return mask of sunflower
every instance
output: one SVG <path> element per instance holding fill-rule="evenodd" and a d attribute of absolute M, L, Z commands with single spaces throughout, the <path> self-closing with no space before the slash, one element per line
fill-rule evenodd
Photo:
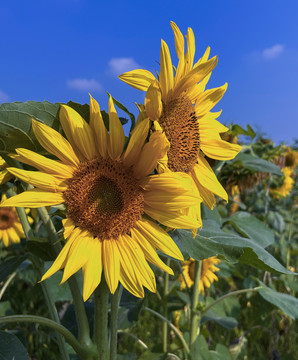
<path fill-rule="evenodd" d="M 60 269 L 64 268 L 62 283 L 82 267 L 84 277 L 83 296 L 85 302 L 101 281 L 102 269 L 111 293 L 115 292 L 119 282 L 134 295 L 140 297 L 144 296 L 143 285 L 154 293 L 156 286 L 154 274 L 147 261 L 152 263 L 168 273 L 173 274 L 172 270 L 161 261 L 156 252 L 156 248 L 168 255 L 181 260 L 182 254 L 169 235 L 154 220 L 166 226 L 178 228 L 187 228 L 198 225 L 196 221 L 189 217 L 180 213 L 178 209 L 187 207 L 198 201 L 192 192 L 191 181 L 189 175 L 169 173 L 150 175 L 156 166 L 157 160 L 165 154 L 168 148 L 168 142 L 163 134 L 156 132 L 150 136 L 149 141 L 145 143 L 149 129 L 149 119 L 140 113 L 136 126 L 132 133 L 131 138 L 124 152 L 125 135 L 111 96 L 109 100 L 109 134 L 104 124 L 98 103 L 91 97 L 90 102 L 90 125 L 76 111 L 65 105 L 61 106 L 59 115 L 61 124 L 67 139 L 51 128 L 38 121 L 32 120 L 32 127 L 38 142 L 49 152 L 61 161 L 52 160 L 26 149 L 17 149 L 15 159 L 35 167 L 40 171 L 27 171 L 9 167 L 10 172 L 22 180 L 36 187 L 13 197 L 5 201 L 5 206 L 27 206 L 32 208 L 55 205 L 63 203 L 67 207 L 66 217 L 63 221 L 65 245 L 51 267 L 41 279 L 45 280 Z"/>
<path fill-rule="evenodd" d="M 0 185 L 1 185 L 7 182 L 13 178 L 13 175 L 8 172 L 7 169 L 8 165 L 2 157 L 0 155 Z"/>
<path fill-rule="evenodd" d="M 5 247 L 8 247 L 12 243 L 20 243 L 21 238 L 25 238 L 25 234 L 16 210 L 14 207 L 0 207 L 0 240 L 2 240 Z M 0 201 L 0 206 L 3 206 L 3 204 L 7 199 L 6 195 L 2 193 L 1 203 Z M 28 220 L 31 225 L 33 223 L 33 219 L 28 216 Z M 30 210 L 27 208 L 26 213 L 28 214 Z"/>
<path fill-rule="evenodd" d="M 285 167 L 280 171 L 282 171 L 284 175 L 284 179 L 282 185 L 276 188 L 270 188 L 270 192 L 274 198 L 287 197 L 290 193 L 293 187 L 294 181 L 294 180 L 291 176 L 293 172 L 293 169 L 290 167 Z"/>
<path fill-rule="evenodd" d="M 209 288 L 214 281 L 218 281 L 218 277 L 215 274 L 215 272 L 220 270 L 215 265 L 221 261 L 216 257 L 214 256 L 209 258 L 202 260 L 201 273 L 199 285 L 199 292 L 205 293 L 205 288 Z M 196 262 L 192 257 L 189 260 L 182 263 L 183 275 L 179 275 L 180 287 L 183 291 L 186 287 L 185 281 L 189 289 L 194 283 L 194 277 Z"/>
<path fill-rule="evenodd" d="M 162 129 L 170 143 L 170 148 L 165 157 L 158 163 L 158 172 L 177 171 L 190 174 L 192 178 L 194 191 L 198 190 L 204 203 L 212 209 L 215 204 L 215 194 L 228 201 L 228 195 L 217 179 L 212 169 L 205 158 L 205 155 L 212 159 L 225 160 L 233 159 L 241 149 L 239 145 L 226 142 L 220 138 L 220 133 L 227 132 L 228 128 L 219 123 L 216 119 L 221 112 L 213 113 L 209 111 L 220 101 L 226 90 L 227 84 L 217 88 L 205 90 L 206 85 L 217 62 L 217 56 L 208 60 L 210 50 L 209 46 L 204 55 L 194 65 L 195 45 L 195 40 L 192 28 L 188 29 L 186 37 L 187 41 L 187 50 L 184 54 L 184 37 L 175 23 L 170 22 L 174 33 L 176 52 L 179 60 L 174 77 L 172 62 L 168 46 L 163 40 L 161 41 L 160 72 L 158 80 L 150 71 L 140 69 L 131 71 L 120 75 L 120 79 L 139 90 L 146 91 L 145 102 L 146 113 L 154 123 L 154 130 Z M 189 214 L 200 220 L 200 200 L 196 205 L 190 208 Z"/>
<path fill-rule="evenodd" d="M 285 166 L 290 168 L 293 170 L 295 169 L 298 163 L 298 152 L 294 150 L 293 150 L 289 147 L 286 148 L 285 159 Z"/>

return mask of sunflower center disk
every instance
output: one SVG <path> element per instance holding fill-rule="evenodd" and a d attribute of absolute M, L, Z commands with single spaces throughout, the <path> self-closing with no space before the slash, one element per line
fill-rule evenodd
<path fill-rule="evenodd" d="M 180 96 L 180 97 L 172 100 L 166 104 L 163 104 L 163 111 L 161 117 L 159 118 L 159 122 L 167 137 L 170 143 L 170 148 L 168 152 L 168 166 L 171 171 L 178 171 L 188 173 L 192 170 L 197 160 L 200 148 L 200 144 L 199 125 L 195 113 L 193 105 L 189 98 L 186 96 Z"/>
<path fill-rule="evenodd" d="M 9 228 L 12 227 L 16 219 L 16 217 L 14 213 L 11 208 L 5 208 L 5 207 L 0 209 L 0 230 L 4 230 Z"/>
<path fill-rule="evenodd" d="M 82 230 L 86 230 L 94 236 L 96 236 L 100 239 L 118 238 L 118 236 L 128 233 L 138 220 L 140 220 L 144 211 L 144 199 L 142 191 L 137 182 L 132 175 L 131 169 L 125 168 L 121 162 L 101 158 L 88 161 L 80 164 L 78 169 L 70 180 L 68 188 L 64 193 L 64 197 L 67 207 L 67 216 Z"/>

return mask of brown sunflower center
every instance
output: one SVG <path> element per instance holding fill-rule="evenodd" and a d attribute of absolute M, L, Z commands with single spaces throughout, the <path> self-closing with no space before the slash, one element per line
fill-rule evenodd
<path fill-rule="evenodd" d="M 121 162 L 101 158 L 88 161 L 80 164 L 78 169 L 70 180 L 68 188 L 64 193 L 64 197 L 67 207 L 67 215 L 81 230 L 86 230 L 100 239 L 118 238 L 118 236 L 128 233 L 138 220 L 140 220 L 144 211 L 144 199 L 142 191 L 136 179 L 133 177 L 131 169 L 125 167 Z"/>
<path fill-rule="evenodd" d="M 192 170 L 197 160 L 200 148 L 200 143 L 199 126 L 192 102 L 190 100 L 187 96 L 181 96 L 178 98 L 174 99 L 163 105 L 163 111 L 161 117 L 159 118 L 159 122 L 167 137 L 170 143 L 170 148 L 168 152 L 168 166 L 171 171 L 178 171 L 188 173 Z"/>
<path fill-rule="evenodd" d="M 4 207 L 2 208 L 0 208 L 0 230 L 5 230 L 11 227 L 12 227 L 16 220 L 16 216 L 15 213 L 12 208 L 8 208 Z"/>

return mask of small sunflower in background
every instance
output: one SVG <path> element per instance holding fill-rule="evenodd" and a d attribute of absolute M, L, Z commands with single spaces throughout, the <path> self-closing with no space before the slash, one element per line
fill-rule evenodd
<path fill-rule="evenodd" d="M 298 152 L 294 150 L 293 150 L 289 147 L 287 147 L 286 152 L 284 156 L 285 156 L 285 167 L 288 167 L 294 170 L 298 164 Z"/>
<path fill-rule="evenodd" d="M 124 131 L 115 109 L 112 97 L 109 98 L 109 133 L 105 127 L 98 103 L 91 96 L 90 101 L 90 125 L 70 106 L 61 105 L 59 117 L 62 127 L 67 139 L 58 132 L 38 121 L 32 120 L 33 131 L 40 144 L 51 154 L 57 157 L 60 161 L 50 159 L 26 149 L 16 149 L 17 154 L 13 158 L 36 168 L 40 171 L 28 171 L 9 167 L 10 172 L 20 179 L 36 187 L 13 197 L 7 200 L 4 206 L 36 207 L 66 204 L 66 219 L 63 220 L 65 245 L 51 267 L 43 276 L 43 281 L 59 270 L 64 269 L 62 283 L 82 268 L 84 277 L 83 294 L 84 301 L 88 299 L 100 282 L 103 271 L 111 293 L 115 292 L 120 281 L 134 296 L 144 297 L 144 286 L 154 293 L 156 289 L 155 276 L 147 261 L 173 275 L 173 271 L 157 255 L 156 248 L 175 259 L 183 260 L 183 256 L 177 246 L 165 230 L 153 220 L 170 227 L 181 228 L 198 227 L 199 223 L 192 218 L 180 213 L 180 210 L 193 205 L 198 199 L 192 190 L 191 179 L 186 173 L 167 173 L 150 175 L 155 168 L 158 160 L 166 153 L 169 145 L 165 135 L 158 132 L 151 134 L 148 142 L 149 119 L 141 112 L 128 144 L 124 152 L 125 138 Z"/>
<path fill-rule="evenodd" d="M 199 286 L 199 292 L 205 294 L 205 288 L 209 288 L 214 281 L 218 281 L 218 278 L 215 273 L 220 270 L 216 265 L 221 261 L 215 256 L 208 258 L 202 260 L 201 271 Z M 183 275 L 182 274 L 179 276 L 180 288 L 182 290 L 186 288 L 186 283 L 189 288 L 193 286 L 194 282 L 195 272 L 195 268 L 197 261 L 192 258 L 182 263 Z"/>
<path fill-rule="evenodd" d="M 293 169 L 289 167 L 284 167 L 281 171 L 283 172 L 284 176 L 282 185 L 279 186 L 274 188 L 270 188 L 270 192 L 273 197 L 276 198 L 287 197 L 290 193 L 291 192 L 295 181 L 294 180 L 292 177 L 293 171 Z"/>
<path fill-rule="evenodd" d="M 0 207 L 0 242 L 1 240 L 6 248 L 12 243 L 20 243 L 21 238 L 25 238 L 25 234 L 15 207 Z M 7 199 L 6 195 L 2 194 L 0 205 L 4 203 Z M 28 220 L 31 225 L 33 223 L 33 219 L 28 216 Z M 27 214 L 31 211 L 28 209 L 25 210 Z"/>
<path fill-rule="evenodd" d="M 0 185 L 1 185 L 7 182 L 13 178 L 14 176 L 10 173 L 8 172 L 7 167 L 9 166 L 1 156 L 0 157 Z"/>
<path fill-rule="evenodd" d="M 209 46 L 203 56 L 194 64 L 195 46 L 195 39 L 192 29 L 188 28 L 186 37 L 187 43 L 187 49 L 185 54 L 185 44 L 183 35 L 175 23 L 171 21 L 171 26 L 174 32 L 176 52 L 179 60 L 174 77 L 171 56 L 167 45 L 162 39 L 160 61 L 160 71 L 158 80 L 150 71 L 140 69 L 134 70 L 120 75 L 120 79 L 135 88 L 146 92 L 145 101 L 146 113 L 154 123 L 153 131 L 163 131 L 170 143 L 170 148 L 165 157 L 159 161 L 158 172 L 185 172 L 192 177 L 194 191 L 199 193 L 204 204 L 212 209 L 215 204 L 215 194 L 228 201 L 227 194 L 205 158 L 207 156 L 212 159 L 225 160 L 233 159 L 242 148 L 238 145 L 222 140 L 220 134 L 230 130 L 216 120 L 221 112 L 209 112 L 222 98 L 227 88 L 227 84 L 217 88 L 204 90 L 213 70 L 217 64 L 217 56 L 208 60 L 210 50 Z M 189 212 L 195 219 L 201 220 L 199 200 L 196 205 L 190 208 Z"/>

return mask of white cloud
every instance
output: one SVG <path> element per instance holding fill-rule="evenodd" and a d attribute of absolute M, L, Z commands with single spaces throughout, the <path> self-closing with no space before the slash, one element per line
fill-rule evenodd
<path fill-rule="evenodd" d="M 102 91 L 103 89 L 102 85 L 97 81 L 95 79 L 77 78 L 78 79 L 68 80 L 67 83 L 68 88 L 81 91 Z"/>
<path fill-rule="evenodd" d="M 108 63 L 110 71 L 115 75 L 119 75 L 125 72 L 139 68 L 141 68 L 133 58 L 128 58 L 122 57 L 124 58 L 112 58 Z"/>
<path fill-rule="evenodd" d="M 284 46 L 280 44 L 277 44 L 271 47 L 272 48 L 267 48 L 262 51 L 262 54 L 263 58 L 270 60 L 275 58 L 279 56 L 284 50 Z"/>
<path fill-rule="evenodd" d="M 8 102 L 10 99 L 10 97 L 4 92 L 0 90 L 0 102 Z"/>

